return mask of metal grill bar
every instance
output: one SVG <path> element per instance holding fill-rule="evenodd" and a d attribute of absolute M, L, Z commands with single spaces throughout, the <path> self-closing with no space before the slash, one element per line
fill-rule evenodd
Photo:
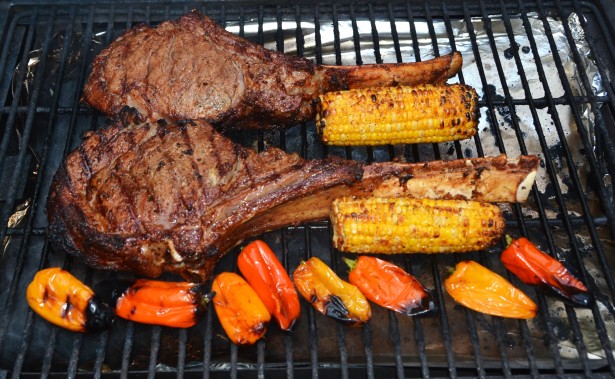
<path fill-rule="evenodd" d="M 265 343 L 264 339 L 257 342 L 257 377 L 263 379 L 261 378 L 265 378 Z"/>
<path fill-rule="evenodd" d="M 587 216 L 585 218 L 588 225 L 588 229 L 591 235 L 598 252 L 599 259 L 604 271 L 608 273 L 608 263 L 606 262 L 604 252 L 600 240 L 595 231 L 594 219 Z M 600 168 L 598 163 L 592 154 L 590 157 L 590 163 L 594 172 L 604 172 L 604 169 Z M 612 200 L 605 192 L 604 188 L 600 187 L 600 191 L 601 199 L 604 204 L 609 204 Z M 589 139 L 582 127 L 578 129 L 586 146 L 591 146 Z M 612 292 L 615 291 L 615 287 L 612 276 L 607 274 L 605 277 L 607 281 L 608 285 Z M 585 90 L 592 90 L 586 75 L 582 74 L 582 79 Z M 612 359 L 612 353 L 608 353 L 611 349 L 607 341 L 601 341 L 607 352 L 609 359 Z M 588 206 L 583 198 L 582 204 L 584 207 L 584 214 L 589 215 Z M 574 115 L 578 125 L 581 118 L 576 109 Z M 599 116 L 596 121 L 602 126 L 604 126 L 604 120 Z M 572 38 L 569 28 L 566 28 L 568 41 Z M 574 48 L 576 61 L 580 60 L 578 52 Z M 598 105 L 596 101 L 592 101 L 592 108 L 596 109 Z M 569 93 L 570 89 L 568 83 L 565 83 L 566 87 L 566 92 Z M 558 67 L 562 66 L 561 62 L 557 61 Z M 610 222 L 611 230 L 613 230 L 613 223 Z M 587 279 L 587 275 L 584 271 L 584 278 Z M 599 113 L 594 110 L 594 114 Z M 578 178 L 574 178 L 578 183 Z M 599 326 L 602 330 L 603 326 L 599 325 Z M 612 208 L 607 206 L 604 208 Z M 612 220 L 612 217 L 608 217 Z"/>
<path fill-rule="evenodd" d="M 454 378 L 457 377 L 457 367 L 452 346 L 451 335 L 452 333 L 450 328 L 449 321 L 444 303 L 443 287 L 438 268 L 438 261 L 435 257 L 431 259 L 431 268 L 434 279 L 434 285 L 436 293 L 436 298 L 438 302 L 438 312 L 440 320 L 440 324 L 444 347 L 446 349 L 445 353 L 448 366 L 447 366 L 449 375 Z"/>
<path fill-rule="evenodd" d="M 588 230 L 594 242 L 594 246 L 597 250 L 599 259 L 608 282 L 609 287 L 613 292 L 612 277 L 608 272 L 608 265 L 605 260 L 601 241 L 597 235 L 595 226 L 593 220 L 590 216 L 589 208 L 583 197 L 581 197 L 581 202 L 586 221 L 588 225 Z M 613 360 L 612 351 L 609 342 L 599 337 L 609 362 Z M 597 326 L 600 330 L 604 330 L 602 317 L 594 306 L 593 313 Z M 582 261 L 572 233 L 570 224 L 566 223 L 566 229 L 570 230 L 571 240 L 578 261 Z M 574 115 L 577 125 L 581 125 L 580 116 L 577 110 L 573 108 Z M 563 74 L 563 67 L 556 54 L 556 63 L 562 76 Z M 578 128 L 582 138 L 586 141 L 587 137 L 583 128 Z M 584 280 L 587 280 L 587 274 L 582 264 L 580 268 Z M 591 155 L 589 161 L 595 171 L 596 163 Z M 567 93 L 571 92 L 568 82 L 563 81 Z M 544 10 L 539 2 L 539 12 L 544 15 Z M 584 84 L 587 90 L 590 88 L 585 77 Z M 554 251 L 554 244 L 550 241 L 551 251 Z M 567 35 L 570 42 L 570 32 L 567 28 Z M 576 183 L 579 183 L 578 177 L 573 176 Z M 567 313 L 572 314 L 572 310 L 567 307 Z M 550 37 L 549 41 L 553 46 L 554 42 Z M 586 365 L 587 355 L 583 361 Z M 544 22 L 546 28 L 548 28 L 547 22 Z M 577 62 L 579 62 L 579 58 L 577 54 Z M 593 106 L 597 106 L 594 102 Z"/>
<path fill-rule="evenodd" d="M 148 367 L 147 374 L 148 379 L 154 378 L 156 373 L 156 368 L 158 360 L 158 352 L 160 347 L 161 335 L 161 326 L 153 326 L 151 330 L 151 337 L 149 363 Z"/>
<path fill-rule="evenodd" d="M 20 152 L 17 164 L 13 173 L 11 184 L 8 189 L 8 194 L 5 206 L 2 211 L 0 218 L 0 236 L 3 240 L 6 236 L 7 224 L 10 210 L 14 205 L 15 201 L 16 183 L 16 176 L 19 172 L 24 161 L 24 151 L 27 144 L 27 139 L 20 144 Z M 16 269 L 9 286 L 7 300 L 3 308 L 4 312 L 0 321 L 0 340 L 2 340 L 6 334 L 10 318 L 10 310 L 13 306 L 13 300 L 25 260 L 23 252 L 17 262 Z M 8 151 L 8 143 L 14 122 L 15 115 L 14 111 L 10 113 L 5 125 L 2 142 L 0 148 L 0 172 L 4 172 L 3 164 Z M 30 48 L 33 43 L 33 28 L 31 26 L 26 38 L 26 48 Z M 25 56 L 21 60 L 19 66 L 21 69 L 22 80 L 24 73 L 24 68 L 27 64 Z M 20 252 L 24 251 L 25 242 L 29 238 L 25 238 L 20 246 Z M 36 13 L 34 13 L 30 20 L 30 25 L 34 24 L 36 20 Z M 21 364 L 21 356 L 16 361 L 17 366 Z M 28 136 L 30 128 L 26 126 Z M 14 105 L 18 100 L 13 100 Z"/>
<path fill-rule="evenodd" d="M 319 378 L 318 355 L 318 335 L 316 322 L 315 317 L 315 311 L 311 306 L 308 309 L 309 337 L 310 339 L 310 352 L 311 374 L 312 378 Z M 304 236 L 306 259 L 312 258 L 311 243 L 311 233 L 309 227 L 304 230 Z"/>
<path fill-rule="evenodd" d="M 524 72 L 520 69 L 520 73 L 523 85 L 526 92 L 526 96 L 531 100 L 531 94 L 529 89 L 529 85 L 525 76 Z M 507 21 L 506 27 L 507 25 L 507 31 L 512 45 L 514 42 L 514 38 L 513 38 L 509 20 L 505 20 Z M 580 334 L 580 331 L 577 332 L 578 324 L 575 317 L 575 322 L 573 323 L 575 332 Z M 518 67 L 522 65 L 521 64 L 517 55 L 515 55 L 515 59 Z M 531 106 L 532 113 L 533 111 L 533 115 L 537 120 L 536 110 Z M 507 17 L 506 11 L 504 13 L 505 17 Z M 588 369 L 586 365 L 586 372 Z M 546 80 L 544 83 L 546 84 Z M 565 139 L 564 142 L 565 144 Z M 585 347 L 580 347 L 583 348 Z"/>
<path fill-rule="evenodd" d="M 506 98 L 510 99 L 512 97 L 508 91 L 504 74 L 495 43 L 492 30 L 491 29 L 491 21 L 489 20 L 484 7 L 484 2 L 481 2 L 481 6 L 483 11 L 483 19 L 486 24 L 486 28 L 494 59 Z M 528 153 L 522 138 L 519 138 L 520 130 L 515 118 L 513 116 L 513 125 L 519 141 L 521 150 L 524 154 Z M 506 355 L 506 351 L 501 342 L 500 347 L 504 364 L 504 369 L 505 373 L 510 373 L 510 368 L 508 364 L 508 359 Z M 501 9 L 507 30 L 509 30 L 510 27 L 506 12 L 503 5 L 500 1 Z M 523 321 L 519 321 L 519 325 L 522 331 L 527 328 L 527 324 Z M 517 215 L 521 215 L 520 207 L 518 205 L 514 207 Z M 508 106 L 512 114 L 515 114 L 515 108 L 511 108 L 510 103 Z M 501 334 L 502 327 L 498 319 L 498 329 Z M 519 74 L 522 75 L 524 69 L 519 65 Z M 511 39 L 511 46 L 516 46 L 514 39 Z M 527 356 L 532 356 L 532 354 L 528 352 Z M 510 274 L 508 274 L 508 279 L 511 279 Z M 528 347 L 528 342 L 523 345 Z M 531 369 L 534 368 L 530 365 Z"/>
<path fill-rule="evenodd" d="M 211 365 L 212 347 L 211 349 L 212 335 L 213 313 L 214 313 L 213 306 L 209 303 L 206 315 L 206 326 L 204 335 L 204 339 L 203 370 L 203 379 L 209 379 L 211 375 L 210 369 Z"/>
<path fill-rule="evenodd" d="M 389 336 L 390 340 L 393 345 L 393 349 L 395 362 L 396 374 L 397 377 L 403 377 L 403 359 L 400 345 L 401 341 L 398 323 L 397 319 L 392 311 L 388 311 L 389 321 Z"/>
<path fill-rule="evenodd" d="M 294 368 L 293 351 L 293 343 L 292 336 L 289 334 L 284 337 L 284 345 L 286 377 L 290 379 L 294 379 L 294 373 L 293 366 Z M 287 238 L 285 237 L 285 233 L 279 233 L 281 238 L 282 258 L 282 263 L 285 269 L 290 273 L 292 269 L 290 262 L 290 255 L 288 247 Z"/>
<path fill-rule="evenodd" d="M 9 143 L 14 127 L 16 115 L 16 105 L 19 101 L 23 87 L 19 86 L 13 95 L 13 100 L 9 114 L 5 124 L 2 139 L 0 143 L 0 171 L 4 171 L 4 165 L 8 153 Z M 23 159 L 24 154 L 22 150 L 20 155 L 21 159 L 18 159 L 18 166 L 13 172 L 10 183 L 14 183 L 8 187 L 7 204 L 13 205 L 16 189 L 16 180 L 15 176 L 19 173 Z M 37 12 L 34 12 L 30 19 L 30 23 L 23 48 L 27 50 L 32 49 L 34 38 L 34 25 L 37 19 Z M 11 209 L 10 207 L 3 207 L 0 219 L 2 222 L 2 226 L 0 226 L 0 236 L 3 237 L 6 230 L 6 225 Z M 27 65 L 27 55 L 23 53 L 19 66 L 18 80 L 23 81 Z M 6 98 L 9 87 L 8 83 L 2 97 Z"/>
<path fill-rule="evenodd" d="M 105 351 L 108 339 L 108 331 L 103 331 L 100 335 L 99 342 L 98 346 L 96 350 L 96 357 L 93 369 L 94 378 L 98 379 L 102 377 L 105 355 Z"/>
<path fill-rule="evenodd" d="M 477 331 L 476 321 L 473 314 L 468 310 L 464 310 L 464 315 L 466 320 L 466 324 L 474 355 L 476 366 L 477 375 L 484 378 L 486 374 Z M 455 41 L 452 37 L 454 34 L 451 25 L 449 13 L 445 3 L 442 4 L 444 19 L 449 37 L 449 41 L 452 50 L 457 50 Z M 476 135 L 474 140 L 477 147 L 477 151 L 480 156 L 484 155 L 480 140 Z M 455 140 L 455 149 L 457 153 L 457 158 L 462 158 L 463 156 L 459 142 Z M 460 83 L 465 84 L 464 74 L 461 70 L 458 75 Z M 505 375 L 510 373 L 505 372 Z"/>
<path fill-rule="evenodd" d="M 556 370 L 561 366 L 561 357 L 556 345 L 552 342 L 556 340 L 553 331 L 553 326 L 544 297 L 539 295 L 538 301 L 541 312 L 545 317 L 546 330 L 548 331 L 550 343 L 549 346 L 553 357 Z M 532 51 L 536 52 L 537 50 L 535 41 L 532 34 L 529 31 L 530 26 L 526 16 L 524 14 L 523 19 L 525 28 L 530 44 Z M 527 224 L 524 220 L 523 217 L 517 216 L 519 220 L 521 230 L 523 235 L 527 235 Z M 546 218 L 543 211 L 540 215 L 543 230 L 548 230 L 548 227 L 545 222 Z M 545 75 L 541 65 L 538 64 L 537 67 L 541 78 L 545 78 Z M 543 80 L 546 95 L 548 98 L 550 95 L 550 90 L 546 84 L 546 80 Z M 538 196 L 537 195 L 536 200 L 539 209 L 544 209 Z M 553 119 L 559 120 L 558 116 Z M 526 84 L 523 88 L 527 88 Z M 558 371 L 558 375 L 562 374 Z M 536 57 L 538 62 L 540 60 Z"/>
<path fill-rule="evenodd" d="M 415 344 L 419 353 L 419 359 L 422 373 L 424 377 L 429 377 L 429 366 L 425 349 L 425 341 L 422 323 L 419 319 L 413 319 L 413 329 Z M 401 355 L 401 350 L 398 346 L 399 332 L 397 315 L 390 313 L 389 317 L 391 340 L 394 346 L 395 360 L 397 367 L 398 377 L 402 377 L 403 369 L 403 358 Z M 415 56 L 418 62 L 420 59 L 418 40 L 411 6 L 408 1 L 405 5 L 405 10 L 408 20 L 412 37 Z M 388 12 L 391 23 L 392 32 L 397 61 L 402 62 L 403 60 L 393 17 L 393 11 L 391 6 L 389 6 Z M 407 146 L 404 148 L 406 157 L 409 157 L 411 149 L 415 155 L 407 160 L 411 161 L 418 161 L 418 150 L 414 147 L 410 148 Z M 409 273 L 412 273 L 412 265 L 409 259 L 405 259 L 405 265 Z M 390 157 L 394 157 L 394 153 L 391 149 L 389 152 Z"/>
<path fill-rule="evenodd" d="M 571 310 L 568 306 L 567 311 L 568 315 L 571 326 L 574 333 L 578 351 L 579 351 L 584 358 L 582 361 L 583 362 L 586 374 L 589 374 L 589 363 L 587 360 L 587 351 L 582 339 L 581 333 L 576 316 Z M 526 90 L 526 94 L 531 100 L 531 95 L 523 70 L 519 70 L 524 87 Z M 535 120 L 538 120 L 537 115 L 535 110 L 530 103 L 530 108 Z M 510 26 L 507 31 L 510 37 L 511 36 L 511 43 L 513 43 L 510 28 Z M 516 56 L 517 64 L 520 68 L 520 62 Z M 536 128 L 540 130 L 540 125 L 536 122 Z M 570 157 L 570 153 L 568 152 L 568 157 Z M 562 141 L 565 143 L 565 140 Z"/>
<path fill-rule="evenodd" d="M 490 32 L 489 24 L 485 27 L 489 33 L 491 46 L 492 50 L 497 57 L 497 50 L 494 46 L 492 35 Z M 498 130 L 497 136 L 498 140 L 498 146 L 505 152 L 503 143 L 501 135 Z M 483 70 L 479 70 L 479 73 L 485 89 L 486 87 L 486 79 Z M 466 22 L 469 28 L 471 24 L 468 14 L 467 7 L 465 7 L 466 18 Z M 522 219 L 520 210 L 518 206 L 515 206 L 515 212 L 518 218 Z M 548 318 L 548 311 L 546 306 L 542 306 L 540 309 L 542 314 L 546 314 Z M 483 11 L 483 21 L 487 18 L 486 16 L 484 3 L 481 3 Z M 491 116 L 495 118 L 496 117 L 492 106 L 487 107 L 491 113 Z M 520 326 L 523 331 L 527 326 L 523 322 L 519 322 Z M 475 47 L 475 55 L 477 58 L 481 55 Z M 487 104 L 491 98 L 489 93 L 487 91 L 488 97 Z M 476 40 L 473 40 L 473 47 L 477 45 Z M 502 79 L 501 71 L 498 66 L 500 72 L 500 76 Z M 470 35 L 474 38 L 474 32 Z M 534 370 L 533 364 L 530 369 Z M 507 368 L 508 372 L 510 372 L 510 368 Z M 482 68 L 482 64 L 478 66 Z M 531 353 L 527 355 L 531 357 Z M 551 339 L 552 342 L 556 339 Z M 527 343 L 524 345 L 527 347 Z"/>

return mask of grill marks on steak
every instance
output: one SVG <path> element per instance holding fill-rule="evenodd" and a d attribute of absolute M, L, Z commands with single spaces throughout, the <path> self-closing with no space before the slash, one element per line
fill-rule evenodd
<path fill-rule="evenodd" d="M 60 248 L 82 257 L 87 263 L 96 268 L 127 270 L 146 276 L 155 277 L 166 271 L 178 273 L 188 280 L 206 280 L 220 256 L 248 235 L 263 232 L 257 224 L 247 230 L 241 226 L 270 208 L 328 187 L 352 183 L 361 177 L 361 165 L 335 158 L 309 161 L 274 148 L 258 153 L 234 143 L 214 130 L 207 123 L 195 122 L 195 125 L 131 124 L 124 128 L 118 125 L 90 133 L 59 169 L 53 182 L 47 208 L 50 237 Z"/>
<path fill-rule="evenodd" d="M 415 63 L 350 66 L 332 66 L 316 65 L 307 59 L 275 52 L 228 32 L 210 19 L 196 12 L 191 12 L 176 20 L 163 22 L 154 28 L 139 24 L 115 40 L 94 59 L 91 72 L 84 89 L 84 99 L 90 104 L 110 116 L 117 115 L 126 106 L 137 110 L 143 120 L 165 119 L 172 122 L 189 119 L 205 120 L 219 127 L 249 127 L 256 128 L 286 126 L 313 119 L 315 114 L 314 99 L 326 91 L 365 87 L 445 81 L 460 69 L 462 61 L 461 55 L 456 53 L 431 60 Z"/>
<path fill-rule="evenodd" d="M 117 39 L 94 60 L 91 74 L 84 89 L 84 96 L 87 102 L 109 115 L 115 115 L 126 106 L 133 107 L 147 120 L 165 119 L 174 121 L 184 119 L 203 119 L 215 124 L 232 125 L 240 119 L 245 123 L 267 119 L 276 124 L 279 119 L 293 118 L 306 111 L 304 104 L 308 105 L 317 89 L 313 80 L 314 68 L 309 61 L 276 53 L 229 33 L 212 20 L 193 11 L 175 21 L 167 21 L 154 28 L 140 24 Z"/>

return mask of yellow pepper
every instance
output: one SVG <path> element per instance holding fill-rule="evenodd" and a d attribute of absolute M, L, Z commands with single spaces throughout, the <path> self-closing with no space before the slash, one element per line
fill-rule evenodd
<path fill-rule="evenodd" d="M 334 271 L 318 258 L 314 257 L 300 264 L 295 271 L 293 277 L 295 284 L 300 294 L 317 310 L 323 314 L 346 324 L 355 325 L 363 324 L 369 320 L 371 316 L 371 309 L 368 301 L 358 288 L 351 284 L 339 278 Z"/>
<path fill-rule="evenodd" d="M 72 331 L 81 332 L 91 332 L 103 330 L 111 324 L 114 318 L 112 310 L 95 295 L 91 288 L 80 281 L 67 271 L 56 267 L 45 269 L 37 272 L 32 281 L 28 286 L 26 292 L 26 299 L 31 308 L 39 315 L 53 324 Z"/>
<path fill-rule="evenodd" d="M 269 312 L 252 287 L 240 276 L 234 273 L 228 272 L 224 272 L 216 276 L 212 284 L 212 291 L 215 292 L 214 302 L 214 306 L 220 322 L 227 335 L 234 344 L 253 344 L 265 334 L 271 317 Z"/>
<path fill-rule="evenodd" d="M 537 306 L 529 297 L 501 276 L 474 261 L 462 261 L 457 264 L 453 272 L 445 281 L 445 287 L 450 296 L 459 303 L 478 312 L 508 318 L 530 319 L 536 316 Z"/>

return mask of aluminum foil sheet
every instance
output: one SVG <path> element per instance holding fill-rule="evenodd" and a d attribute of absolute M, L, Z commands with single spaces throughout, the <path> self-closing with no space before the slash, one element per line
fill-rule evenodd
<path fill-rule="evenodd" d="M 393 24 L 388 20 L 350 19 L 341 13 L 335 29 L 329 14 L 322 14 L 319 30 L 316 34 L 315 24 L 306 19 L 298 23 L 290 18 L 281 22 L 283 39 L 279 46 L 278 20 L 266 18 L 260 33 L 258 22 L 249 19 L 241 26 L 232 20 L 227 20 L 227 30 L 255 41 L 260 40 L 269 49 L 283 49 L 286 54 L 298 54 L 296 28 L 300 27 L 303 38 L 302 55 L 316 60 L 316 53 L 320 51 L 322 64 L 397 63 L 399 54 L 403 62 L 424 60 L 456 50 L 463 54 L 463 81 L 475 87 L 482 102 L 478 144 L 475 139 L 438 145 L 436 152 L 431 145 L 417 147 L 411 152 L 423 159 L 456 159 L 460 150 L 464 157 L 505 153 L 513 157 L 522 153 L 522 142 L 526 153 L 539 155 L 544 161 L 545 151 L 549 151 L 555 168 L 556 186 L 542 165 L 537 176 L 537 187 L 550 220 L 560 218 L 554 187 L 559 187 L 566 201 L 568 217 L 580 217 L 578 198 L 585 196 L 591 201 L 595 200 L 594 192 L 586 179 L 589 169 L 586 156 L 595 153 L 594 145 L 584 146 L 577 130 L 582 127 L 595 139 L 592 111 L 589 103 L 581 102 L 570 105 L 564 101 L 553 110 L 544 106 L 546 85 L 554 99 L 566 96 L 555 56 L 562 62 L 567 80 L 576 96 L 587 95 L 578 78 L 581 71 L 591 79 L 593 94 L 604 96 L 603 82 L 594 64 L 578 17 L 573 13 L 567 20 L 548 18 L 549 36 L 543 20 L 531 13 L 527 17 L 531 31 L 531 40 L 521 18 L 511 17 L 509 31 L 501 17 L 492 15 L 487 28 L 482 19 L 471 19 L 471 29 L 465 20 L 451 20 L 449 27 L 436 19 L 432 24 L 416 19 L 412 25 L 404 17 L 396 18 Z M 488 316 L 476 314 L 474 318 L 483 357 L 497 363 L 503 353 L 494 340 L 498 334 L 506 345 L 505 353 L 513 366 L 527 366 L 526 352 L 520 342 L 520 336 L 506 330 L 519 330 L 516 321 L 491 322 Z M 583 255 L 583 263 L 594 281 L 588 284 L 594 292 L 609 336 L 615 336 L 615 311 L 608 296 L 609 292 L 587 230 L 583 227 L 578 229 L 576 241 Z M 569 311 L 558 299 L 549 299 L 550 319 L 559 352 L 566 365 L 577 366 L 577 349 L 569 324 Z M 460 367 L 474 362 L 471 344 L 456 334 L 457 329 L 465 336 L 467 327 L 463 311 L 447 297 L 445 304 L 453 336 L 453 347 Z M 581 330 L 589 357 L 600 367 L 605 359 L 591 310 L 575 309 L 572 313 Z M 349 155 L 358 160 L 408 160 L 410 147 L 396 145 L 393 149 L 385 148 L 341 150 L 329 149 L 329 153 Z M 446 365 L 445 349 L 441 341 L 438 318 L 420 320 L 425 331 L 426 349 L 430 365 Z M 339 331 L 333 321 L 319 324 L 319 355 L 323 362 L 339 353 L 336 336 Z M 77 31 L 68 45 L 71 51 L 63 79 L 70 86 L 75 84 L 83 54 L 83 34 Z M 52 78 L 59 67 L 64 30 L 58 30 L 47 57 L 47 77 Z M 376 311 L 370 324 L 373 341 L 388 336 L 389 315 L 385 312 Z M 361 356 L 362 332 L 348 329 L 346 340 L 350 363 Z M 426 287 L 434 286 L 429 258 L 420 257 L 413 260 L 413 266 Z M 24 81 L 14 83 L 14 90 L 22 85 L 22 92 L 29 93 L 37 64 L 41 58 L 38 50 L 30 53 L 30 62 Z M 554 227 L 553 233 L 560 248 L 557 253 L 564 260 L 574 260 L 568 235 L 560 228 Z M 330 251 L 328 231 L 315 229 L 310 242 L 311 251 Z M 543 322 L 531 320 L 527 325 L 535 346 L 543 346 L 546 336 Z M 273 232 L 272 245 L 279 244 L 282 235 L 287 237 L 290 252 L 305 250 L 293 237 L 293 229 L 285 232 Z M 575 46 L 584 59 L 581 65 L 576 64 L 565 33 L 564 24 L 573 31 Z M 403 336 L 402 353 L 411 363 L 418 353 L 410 337 Z M 375 344 L 374 363 L 391 363 L 391 354 Z M 552 351 L 535 351 L 539 366 L 552 364 Z M 287 150 L 302 150 L 297 147 L 298 133 L 289 130 L 286 139 Z M 526 219 L 538 219 L 535 203 L 530 202 L 521 208 Z M 569 167 L 575 167 L 581 181 L 581 194 L 571 183 Z M 109 346 L 122 346 L 124 331 L 109 334 Z M 4 242 L 4 254 L 11 255 L 20 243 L 7 238 Z M 188 335 L 189 346 L 201 346 L 202 330 Z M 11 218 L 11 225 L 18 225 L 28 205 L 19 207 Z M 134 352 L 138 354 L 140 344 L 148 345 L 149 337 L 141 338 L 136 328 Z M 310 359 L 307 347 L 296 346 L 295 356 L 306 361 Z M 279 139 L 279 132 L 266 132 L 264 144 L 275 144 Z M 400 330 L 414 330 L 412 319 L 400 319 Z M 102 31 L 94 36 L 94 46 L 100 46 L 108 36 Z M 561 153 L 564 146 L 571 151 L 573 162 L 566 162 Z M 53 95 L 51 82 L 44 90 L 41 102 Z M 603 231 L 606 249 L 614 250 L 607 231 Z M 316 147 L 307 147 L 308 155 L 318 156 L 321 151 Z M 271 344 L 266 348 L 274 354 L 285 349 Z M 312 127 L 308 132 L 308 142 L 318 140 Z M 188 366 L 197 365 L 202 355 L 199 351 Z M 166 370 L 172 370 L 174 361 L 159 363 Z M 373 24 L 376 29 L 379 56 L 375 52 Z M 541 145 L 538 130 L 544 131 L 545 145 Z M 539 75 L 541 69 L 549 83 L 543 83 Z M 34 139 L 33 153 L 42 150 Z M 533 110 L 529 105 L 530 99 L 539 101 Z M 447 268 L 444 263 L 439 269 L 444 277 Z M 575 123 L 575 112 L 580 115 L 581 124 Z M 212 348 L 215 352 L 218 336 L 214 336 Z M 308 332 L 305 326 L 297 331 L 298 335 Z M 21 204 L 29 204 L 27 191 Z M 529 94 L 524 90 L 523 81 L 529 84 Z M 598 206 L 594 217 L 603 217 Z M 176 356 L 173 343 L 169 356 Z M 214 360 L 212 367 L 225 365 Z M 496 60 L 505 76 L 503 82 Z M 317 34 L 322 47 L 316 48 Z M 91 349 L 84 343 L 85 355 Z M 341 54 L 336 55 L 336 46 L 340 47 Z M 328 332 L 333 340 L 326 342 Z M 41 120 L 42 130 L 48 126 Z M 496 266 L 498 253 L 492 262 Z M 462 80 L 456 76 L 451 82 Z"/>

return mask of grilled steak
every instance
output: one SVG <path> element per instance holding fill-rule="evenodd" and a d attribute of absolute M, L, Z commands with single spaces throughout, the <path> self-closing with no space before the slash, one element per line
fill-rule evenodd
<path fill-rule="evenodd" d="M 190 12 L 177 20 L 164 22 L 154 28 L 141 24 L 129 30 L 113 42 L 96 57 L 84 90 L 84 99 L 94 107 L 111 116 L 117 114 L 125 107 L 135 108 L 144 120 L 155 121 L 161 118 L 171 122 L 182 120 L 204 120 L 221 127 L 249 127 L 258 128 L 294 125 L 313 118 L 315 114 L 313 100 L 326 91 L 386 85 L 444 82 L 461 69 L 462 59 L 460 54 L 454 53 L 432 60 L 416 63 L 368 65 L 360 66 L 336 66 L 316 65 L 307 59 L 275 52 L 228 32 L 210 19 L 196 12 Z"/>
<path fill-rule="evenodd" d="M 359 163 L 333 157 L 320 160 L 307 160 L 272 147 L 259 153 L 234 143 L 202 121 L 180 126 L 166 123 L 124 124 L 89 133 L 79 147 L 69 155 L 54 177 L 47 205 L 49 238 L 57 247 L 78 256 L 95 268 L 120 270 L 155 277 L 165 271 L 177 273 L 187 280 L 206 281 L 218 260 L 225 252 L 245 239 L 279 227 L 327 218 L 332 199 L 344 195 L 409 195 L 446 198 L 474 198 L 487 201 L 524 201 L 536 171 L 538 157 L 523 157 L 511 161 L 503 157 L 414 164 L 394 163 L 379 163 L 363 166 Z"/>
<path fill-rule="evenodd" d="M 92 267 L 127 270 L 153 277 L 167 271 L 178 273 L 188 279 L 204 280 L 221 254 L 242 240 L 235 230 L 245 222 L 274 206 L 338 184 L 349 184 L 357 180 L 362 172 L 359 164 L 333 158 L 308 161 L 275 148 L 259 153 L 236 144 L 214 131 L 208 124 L 198 121 L 191 125 L 142 124 L 118 125 L 88 134 L 82 144 L 71 154 L 57 172 L 53 182 L 47 208 L 50 236 L 62 249 L 81 255 Z"/>

